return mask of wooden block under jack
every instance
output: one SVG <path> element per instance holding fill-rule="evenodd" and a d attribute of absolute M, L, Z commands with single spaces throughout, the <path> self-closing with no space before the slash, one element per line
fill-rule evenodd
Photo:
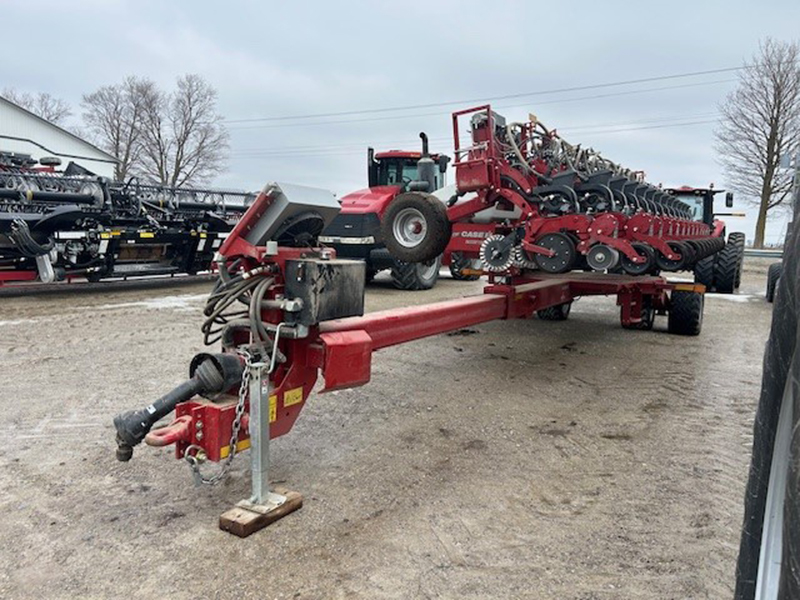
<path fill-rule="evenodd" d="M 277 487 L 274 491 L 286 498 L 285 502 L 273 509 L 252 505 L 244 501 L 219 516 L 219 528 L 242 538 L 247 537 L 251 534 L 264 528 L 274 522 L 302 507 L 303 499 L 300 493 Z"/>

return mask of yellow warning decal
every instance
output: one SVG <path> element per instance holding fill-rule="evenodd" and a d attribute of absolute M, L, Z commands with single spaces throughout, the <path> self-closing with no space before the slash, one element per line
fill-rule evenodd
<path fill-rule="evenodd" d="M 111 230 L 110 235 L 115 236 L 120 236 L 122 232 L 120 231 L 112 231 Z"/>
<path fill-rule="evenodd" d="M 100 236 L 101 239 L 108 239 L 112 236 L 108 233 L 101 233 Z"/>
<path fill-rule="evenodd" d="M 237 453 L 246 449 L 250 448 L 251 444 L 249 437 L 248 439 L 240 440 L 236 445 L 236 449 Z M 220 449 L 220 458 L 223 459 L 227 457 L 230 451 L 230 446 L 226 445 Z"/>
<path fill-rule="evenodd" d="M 286 391 L 284 394 L 284 398 L 283 403 L 284 407 L 291 406 L 303 402 L 303 387 L 299 387 L 294 389 Z"/>
<path fill-rule="evenodd" d="M 155 236 L 155 234 L 151 232 L 139 232 L 139 237 L 142 238 L 154 238 Z"/>
<path fill-rule="evenodd" d="M 202 237 L 203 239 L 207 237 L 207 235 L 208 234 L 200 232 L 202 233 L 199 234 L 201 239 Z"/>
<path fill-rule="evenodd" d="M 269 398 L 269 422 L 271 423 L 276 421 L 277 417 L 277 395 L 271 395 Z"/>

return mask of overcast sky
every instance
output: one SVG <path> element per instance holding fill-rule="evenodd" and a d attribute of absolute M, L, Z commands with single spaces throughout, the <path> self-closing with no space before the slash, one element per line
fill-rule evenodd
<path fill-rule="evenodd" d="M 99 0 L 6 0 L 2 3 L 4 59 L 0 65 L 0 88 L 49 92 L 78 106 L 81 95 L 131 74 L 150 78 L 168 88 L 180 74 L 199 73 L 218 89 L 220 112 L 230 121 L 231 151 L 228 171 L 215 182 L 218 186 L 254 189 L 273 179 L 329 188 L 340 195 L 365 186 L 365 147 L 417 149 L 419 130 L 429 133 L 434 151 L 452 152 L 449 112 L 479 100 L 516 94 L 515 98 L 493 101 L 497 111 L 515 121 L 532 112 L 571 142 L 594 146 L 612 160 L 646 172 L 650 181 L 667 185 L 725 185 L 712 147 L 717 105 L 735 85 L 735 71 L 578 91 L 543 93 L 552 90 L 739 66 L 757 50 L 759 40 L 767 36 L 788 40 L 800 38 L 800 1 L 771 1 L 569 2 L 478 1 L 322 2 Z M 236 120 L 299 116 L 452 102 L 445 106 L 312 118 L 242 122 Z M 752 236 L 755 219 L 728 219 L 732 227 Z M 781 218 L 769 225 L 768 242 L 782 237 Z"/>

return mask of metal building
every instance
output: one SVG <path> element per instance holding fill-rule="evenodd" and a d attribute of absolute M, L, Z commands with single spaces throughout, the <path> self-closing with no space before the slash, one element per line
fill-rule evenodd
<path fill-rule="evenodd" d="M 113 179 L 115 161 L 114 157 L 78 136 L 0 96 L 0 151 L 28 154 L 37 160 L 45 156 L 54 156 L 60 158 L 65 166 L 70 160 L 99 175 Z"/>

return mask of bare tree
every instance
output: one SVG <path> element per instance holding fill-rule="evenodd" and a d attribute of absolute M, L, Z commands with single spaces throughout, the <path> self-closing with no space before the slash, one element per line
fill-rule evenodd
<path fill-rule="evenodd" d="M 41 117 L 57 125 L 64 125 L 65 121 L 71 116 L 72 112 L 68 103 L 64 100 L 53 96 L 48 93 L 40 92 L 36 94 L 32 94 L 27 92 L 20 92 L 12 88 L 5 88 L 0 95 L 12 102 Z"/>
<path fill-rule="evenodd" d="M 215 89 L 199 76 L 191 74 L 178 78 L 177 88 L 173 93 L 155 92 L 147 95 L 144 102 L 141 135 L 142 152 L 141 157 L 141 169 L 143 174 L 165 185 L 176 186 L 205 182 L 223 170 L 229 145 L 228 134 L 216 109 L 217 95 Z"/>
<path fill-rule="evenodd" d="M 83 120 L 92 138 L 100 147 L 114 156 L 119 160 L 115 169 L 115 178 L 121 181 L 141 171 L 142 141 L 141 123 L 146 105 L 150 97 L 158 95 L 155 85 L 149 80 L 129 76 L 120 84 L 104 86 L 82 98 Z"/>
<path fill-rule="evenodd" d="M 763 247 L 768 212 L 782 204 L 791 194 L 791 177 L 788 172 L 779 168 L 781 157 L 796 153 L 800 147 L 800 44 L 766 39 L 751 62 L 747 63 L 741 73 L 738 88 L 729 95 L 720 107 L 721 122 L 715 134 L 721 163 L 729 184 L 738 191 L 751 198 L 759 210 L 754 239 L 754 247 Z"/>

